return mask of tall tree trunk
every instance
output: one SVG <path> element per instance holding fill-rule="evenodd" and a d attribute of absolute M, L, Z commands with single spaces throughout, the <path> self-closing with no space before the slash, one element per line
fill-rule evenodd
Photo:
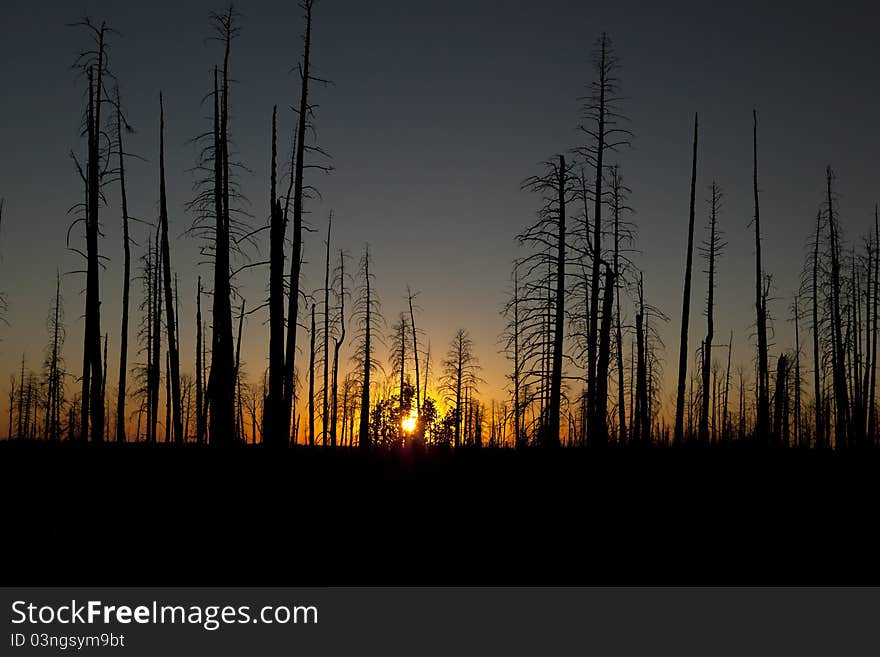
<path fill-rule="evenodd" d="M 420 375 L 419 358 L 417 338 L 417 332 L 414 318 L 413 299 L 413 294 L 409 287 L 407 287 L 407 293 L 413 344 L 413 353 L 415 372 L 415 397 L 417 414 L 421 417 L 420 388 Z"/>
<path fill-rule="evenodd" d="M 868 439 L 871 446 L 877 446 L 876 431 L 876 380 L 877 358 L 878 310 L 878 302 L 880 302 L 880 217 L 878 217 L 878 206 L 875 205 L 874 239 L 875 251 L 873 278 L 873 309 L 871 338 L 871 357 L 870 378 L 868 398 L 869 407 L 868 412 Z"/>
<path fill-rule="evenodd" d="M 698 114 L 694 116 L 694 129 L 689 221 L 685 273 L 683 293 L 681 328 L 680 339 L 678 380 L 674 434 L 674 442 L 679 445 L 683 439 L 684 404 L 687 375 L 688 343 L 689 313 L 691 293 L 692 262 L 693 256 L 693 240 L 695 216 L 695 196 L 697 165 L 698 139 Z"/>
<path fill-rule="evenodd" d="M 214 118 L 214 144 L 215 166 L 214 185 L 215 207 L 215 239 L 213 317 L 211 364 L 208 383 L 208 397 L 211 443 L 218 445 L 229 445 L 235 441 L 235 375 L 234 371 L 229 252 L 230 246 L 228 131 L 228 65 L 231 35 L 227 34 L 225 46 L 222 87 L 218 89 L 217 78 L 218 71 L 215 67 Z"/>
<path fill-rule="evenodd" d="M 197 286 L 196 338 L 196 435 L 198 444 L 203 444 L 205 440 L 205 421 L 203 395 L 203 364 L 202 360 L 203 344 L 202 326 L 201 305 L 201 276 L 199 276 Z"/>
<path fill-rule="evenodd" d="M 801 383 L 800 362 L 799 311 L 798 298 L 795 294 L 794 303 L 795 347 L 794 380 L 794 420 L 795 424 L 794 429 L 794 445 L 800 447 L 801 443 Z"/>
<path fill-rule="evenodd" d="M 234 373 L 233 378 L 236 394 L 235 395 L 236 404 L 235 409 L 235 439 L 243 442 L 242 428 L 242 418 L 243 416 L 241 407 L 242 403 L 241 390 L 240 363 L 243 322 L 245 314 L 245 302 L 243 298 L 240 311 L 236 345 L 235 350 Z"/>
<path fill-rule="evenodd" d="M 151 442 L 157 442 L 157 430 L 159 406 L 159 392 L 161 377 L 161 319 L 162 315 L 161 292 L 161 253 L 159 249 L 159 232 L 157 228 L 154 245 L 154 258 L 152 279 L 153 317 L 152 337 L 153 341 L 152 356 L 153 360 L 152 369 L 151 403 L 152 409 Z"/>
<path fill-rule="evenodd" d="M 708 247 L 709 269 L 708 274 L 707 315 L 707 333 L 703 345 L 703 357 L 702 378 L 703 392 L 698 432 L 700 442 L 709 443 L 708 411 L 709 407 L 709 384 L 712 356 L 712 343 L 714 335 L 714 303 L 716 240 L 717 215 L 719 196 L 717 185 L 713 182 L 711 192 L 711 202 L 710 233 Z"/>
<path fill-rule="evenodd" d="M 289 432 L 289 425 L 294 396 L 294 376 L 300 276 L 302 248 L 303 184 L 306 124 L 306 120 L 309 109 L 309 100 L 311 25 L 313 0 L 304 0 L 306 26 L 301 74 L 301 84 L 296 145 L 296 158 L 293 177 L 293 244 L 289 282 L 288 315 L 288 326 L 284 372 L 284 403 L 285 443 Z"/>
<path fill-rule="evenodd" d="M 183 439 L 180 387 L 180 373 L 175 306 L 172 285 L 167 205 L 165 175 L 164 144 L 164 108 L 162 92 L 159 96 L 160 108 L 160 219 L 166 322 L 168 341 L 168 376 L 170 380 L 170 403 L 172 411 L 172 425 L 166 429 L 173 437 L 175 443 L 182 443 Z"/>
<path fill-rule="evenodd" d="M 614 291 L 616 308 L 615 309 L 615 333 L 617 371 L 618 409 L 619 424 L 618 431 L 618 443 L 625 446 L 627 438 L 623 352 L 622 338 L 623 340 L 620 300 L 621 287 L 620 283 L 622 276 L 620 265 L 620 244 L 621 236 L 620 231 L 621 209 L 621 183 L 616 166 L 613 175 L 614 229 L 614 247 L 613 264 L 615 284 Z"/>
<path fill-rule="evenodd" d="M 812 287 L 811 291 L 812 305 L 812 322 L 814 386 L 815 421 L 815 435 L 816 447 L 821 448 L 825 446 L 823 412 L 823 404 L 821 384 L 822 374 L 822 365 L 819 347 L 818 293 L 819 249 L 820 245 L 821 211 L 817 216 L 817 222 L 812 267 Z"/>
<path fill-rule="evenodd" d="M 835 444 L 838 449 L 847 446 L 847 430 L 849 422 L 848 413 L 848 401 L 845 352 L 845 348 L 842 334 L 841 321 L 840 291 L 841 287 L 840 274 L 840 247 L 836 220 L 834 213 L 832 185 L 833 173 L 829 166 L 826 171 L 826 179 L 829 227 L 831 251 L 831 282 L 832 322 L 835 346 L 835 356 L 833 370 L 836 408 L 835 417 Z"/>
<path fill-rule="evenodd" d="M 369 265 L 369 251 L 366 251 L 364 258 L 364 277 L 366 289 L 364 348 L 364 357 L 360 412 L 358 436 L 360 449 L 367 450 L 371 448 L 371 440 L 369 430 L 370 398 L 370 377 L 372 365 L 371 338 L 371 295 Z"/>
<path fill-rule="evenodd" d="M 564 341 L 566 236 L 566 203 L 567 169 L 564 156 L 559 155 L 557 177 L 557 246 L 555 279 L 556 283 L 554 308 L 555 312 L 553 328 L 552 363 L 550 379 L 549 398 L 546 421 L 543 426 L 544 432 L 542 446 L 551 447 L 559 447 L 561 396 L 562 368 Z M 607 387 L 605 387 L 605 397 L 607 400 Z"/>
<path fill-rule="evenodd" d="M 325 261 L 323 341 L 323 377 L 322 400 L 322 446 L 327 446 L 328 442 L 329 407 L 329 345 L 330 321 L 329 298 L 330 276 L 330 246 L 332 223 L 332 211 L 328 221 Z"/>
<path fill-rule="evenodd" d="M 313 302 L 311 310 L 310 349 L 309 372 L 308 404 L 309 424 L 309 447 L 315 446 L 315 406 L 314 402 L 315 372 L 315 305 Z"/>
<path fill-rule="evenodd" d="M 757 158 L 757 112 L 753 110 L 753 178 L 756 274 L 756 314 L 758 349 L 758 395 L 756 437 L 760 444 L 767 440 L 769 428 L 769 389 L 768 354 L 766 320 L 766 303 L 763 291 L 763 272 L 761 256 L 761 241 L 759 199 Z"/>
<path fill-rule="evenodd" d="M 277 105 L 273 108 L 272 123 L 272 142 L 270 200 L 270 226 L 269 339 L 268 394 L 265 402 L 264 427 L 264 443 L 269 446 L 283 446 L 287 444 L 289 434 L 289 412 L 284 405 L 284 243 L 286 228 L 286 221 L 277 194 Z M 288 419 L 285 423 L 285 411 Z M 291 320 L 295 325 L 295 317 Z"/>
<path fill-rule="evenodd" d="M 130 266 L 131 256 L 130 252 L 129 221 L 125 180 L 125 153 L 123 143 L 123 127 L 120 94 L 117 86 L 116 96 L 119 167 L 119 176 L 123 225 L 123 282 L 120 348 L 119 377 L 117 396 L 117 422 L 116 441 L 125 442 L 126 438 L 125 427 L 126 423 L 125 410 L 127 367 L 127 360 L 130 284 Z"/>
<path fill-rule="evenodd" d="M 597 432 L 601 434 L 601 430 L 596 426 L 599 420 L 597 408 L 599 401 L 596 393 L 599 382 L 596 377 L 597 358 L 599 299 L 601 281 L 600 278 L 602 214 L 602 196 L 604 169 L 604 152 L 606 148 L 606 109 L 607 69 L 606 65 L 607 51 L 607 36 L 603 32 L 600 44 L 600 62 L 599 66 L 600 76 L 598 83 L 599 95 L 596 135 L 597 143 L 595 157 L 594 198 L 594 215 L 592 249 L 592 265 L 590 289 L 589 337 L 588 342 L 588 399 L 590 411 L 590 433 Z"/>
<path fill-rule="evenodd" d="M 610 359 L 610 338 L 613 310 L 614 288 L 614 271 L 606 266 L 606 274 L 603 298 L 602 317 L 599 339 L 599 350 L 597 368 L 597 395 L 596 420 L 595 425 L 598 435 L 594 436 L 593 445 L 605 445 L 608 441 L 607 412 L 607 400 Z"/>
<path fill-rule="evenodd" d="M 332 407 L 330 427 L 330 447 L 337 447 L 338 391 L 339 353 L 345 339 L 346 328 L 345 315 L 345 273 L 343 252 L 340 250 L 340 271 L 339 275 L 340 287 L 339 297 L 340 303 L 340 324 L 339 337 L 334 339 L 334 352 L 332 386 Z M 348 390 L 346 389 L 343 404 L 343 416 L 342 437 L 345 438 L 345 416 Z"/>
<path fill-rule="evenodd" d="M 101 352 L 99 269 L 100 265 L 98 248 L 100 191 L 102 174 L 100 163 L 100 153 L 102 132 L 101 121 L 104 63 L 104 41 L 105 27 L 103 23 L 98 33 L 97 68 L 89 68 L 89 104 L 87 116 L 88 153 L 87 172 L 86 236 L 87 270 L 84 342 L 84 369 L 82 379 L 82 411 L 81 430 L 83 441 L 88 436 L 92 442 L 101 442 L 104 434 L 104 411 L 101 390 L 103 382 Z"/>

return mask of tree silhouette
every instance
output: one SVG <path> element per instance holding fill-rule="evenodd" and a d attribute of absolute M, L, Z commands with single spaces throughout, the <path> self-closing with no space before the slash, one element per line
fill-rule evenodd
<path fill-rule="evenodd" d="M 76 164 L 86 189 L 83 217 L 86 236 L 86 292 L 80 433 L 81 439 L 101 443 L 104 433 L 104 413 L 102 392 L 103 380 L 101 355 L 99 255 L 99 207 L 102 200 L 102 186 L 107 170 L 108 153 L 104 146 L 102 122 L 102 111 L 107 101 L 104 85 L 108 74 L 105 39 L 109 31 L 103 22 L 99 27 L 86 18 L 76 24 L 86 30 L 92 42 L 92 47 L 80 53 L 74 66 L 87 76 L 88 84 L 87 106 L 84 133 L 87 139 L 87 153 L 85 167 Z"/>
<path fill-rule="evenodd" d="M 160 217 L 161 241 L 165 302 L 165 313 L 168 344 L 167 355 L 168 366 L 167 377 L 171 380 L 168 389 L 170 396 L 169 403 L 172 413 L 170 427 L 166 427 L 166 432 L 172 433 L 175 443 L 183 442 L 183 430 L 181 408 L 180 368 L 175 306 L 172 290 L 169 236 L 168 231 L 168 216 L 165 175 L 164 120 L 164 106 L 161 92 L 159 96 L 160 112 Z"/>
<path fill-rule="evenodd" d="M 757 411 L 756 437 L 759 442 L 766 442 L 769 431 L 769 380 L 768 361 L 766 296 L 762 290 L 764 279 L 761 255 L 760 208 L 759 201 L 757 143 L 757 113 L 753 110 L 753 175 L 755 250 L 756 274 L 756 326 L 758 346 Z"/>
<path fill-rule="evenodd" d="M 353 317 L 357 328 L 357 346 L 354 356 L 355 362 L 359 364 L 362 375 L 360 382 L 360 412 L 358 433 L 359 447 L 364 450 L 371 449 L 370 418 L 370 396 L 371 374 L 374 370 L 381 367 L 375 357 L 373 341 L 380 338 L 381 333 L 374 331 L 374 326 L 380 325 L 383 321 L 379 307 L 379 301 L 374 289 L 375 276 L 371 270 L 371 259 L 369 245 L 366 245 L 360 263 L 360 279 Z"/>
<path fill-rule="evenodd" d="M 442 364 L 443 374 L 441 389 L 447 394 L 447 398 L 454 404 L 452 411 L 454 419 L 454 448 L 461 446 L 463 413 L 468 404 L 463 404 L 463 392 L 466 396 L 474 391 L 482 380 L 479 376 L 480 367 L 477 358 L 473 352 L 473 343 L 467 331 L 459 328 L 452 341 Z"/>
<path fill-rule="evenodd" d="M 683 435 L 683 419 L 685 388 L 687 375 L 688 334 L 691 287 L 694 225 L 698 143 L 698 114 L 694 116 L 694 129 L 691 186 L 689 220 L 682 310 L 678 381 L 675 417 L 674 440 L 676 444 L 682 443 Z"/>
<path fill-rule="evenodd" d="M 715 281 L 716 262 L 724 247 L 718 225 L 718 214 L 721 206 L 723 195 L 717 184 L 713 181 L 710 190 L 709 202 L 710 206 L 709 235 L 702 248 L 703 254 L 708 264 L 708 279 L 706 312 L 707 324 L 707 332 L 703 344 L 702 355 L 703 359 L 702 368 L 702 391 L 701 408 L 699 421 L 698 438 L 701 443 L 709 443 L 709 401 L 710 377 L 712 358 L 712 343 L 714 335 Z"/>
<path fill-rule="evenodd" d="M 596 393 L 598 383 L 596 373 L 598 354 L 599 299 L 601 286 L 600 269 L 602 258 L 602 221 L 604 198 L 603 189 L 606 153 L 613 152 L 630 143 L 631 132 L 622 126 L 625 119 L 619 107 L 621 101 L 618 76 L 619 62 L 608 34 L 603 32 L 592 54 L 596 76 L 590 87 L 590 94 L 583 99 L 582 122 L 578 129 L 588 138 L 588 144 L 576 150 L 593 170 L 594 185 L 592 191 L 593 208 L 592 223 L 590 292 L 587 335 L 588 343 L 587 356 L 588 432 L 595 435 L 601 434 L 596 425 L 599 420 L 598 402 Z"/>

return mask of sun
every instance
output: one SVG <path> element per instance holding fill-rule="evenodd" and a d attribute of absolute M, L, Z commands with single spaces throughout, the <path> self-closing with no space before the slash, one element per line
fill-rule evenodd
<path fill-rule="evenodd" d="M 407 416 L 402 419 L 401 424 L 402 431 L 407 434 L 411 434 L 414 433 L 417 427 L 418 419 L 418 415 L 417 411 L 412 409 Z"/>

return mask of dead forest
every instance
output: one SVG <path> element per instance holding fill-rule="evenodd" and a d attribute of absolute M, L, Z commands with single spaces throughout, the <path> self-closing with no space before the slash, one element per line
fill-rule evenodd
<path fill-rule="evenodd" d="M 749 445 L 809 449 L 848 449 L 878 446 L 876 383 L 880 293 L 880 217 L 873 207 L 874 229 L 863 235 L 847 234 L 833 164 L 811 181 L 816 210 L 808 231 L 800 286 L 793 290 L 773 290 L 772 257 L 762 250 L 762 229 L 775 218 L 761 213 L 761 151 L 764 146 L 758 109 L 751 117 L 753 212 L 748 230 L 754 246 L 752 326 L 749 361 L 732 362 L 734 334 L 716 320 L 718 272 L 725 264 L 726 235 L 742 226 L 726 222 L 723 181 L 706 180 L 700 166 L 700 116 L 680 146 L 691 155 L 692 168 L 679 174 L 683 213 L 680 225 L 681 307 L 657 308 L 640 266 L 639 230 L 629 199 L 633 184 L 617 158 L 636 139 L 627 115 L 624 71 L 610 35 L 599 34 L 582 82 L 574 143 L 564 152 L 553 154 L 520 183 L 538 208 L 531 225 L 509 227 L 521 255 L 511 264 L 507 302 L 498 310 L 506 325 L 496 344 L 475 344 L 467 327 L 482 318 L 462 316 L 455 335 L 430 335 L 419 316 L 431 301 L 404 282 L 394 304 L 379 300 L 371 245 L 351 245 L 334 232 L 334 213 L 318 213 L 320 180 L 333 173 L 333 158 L 320 146 L 317 97 L 328 81 L 314 74 L 313 43 L 320 38 L 321 2 L 303 0 L 300 51 L 292 66 L 297 86 L 279 83 L 277 105 L 265 108 L 265 134 L 271 134 L 270 176 L 252 215 L 242 209 L 239 180 L 247 171 L 232 149 L 234 106 L 247 101 L 235 94 L 236 38 L 247 23 L 231 5 L 208 18 L 216 64 L 209 79 L 194 81 L 205 89 L 210 118 L 198 136 L 185 239 L 197 241 L 203 257 L 195 290 L 179 286 L 179 271 L 198 266 L 176 256 L 166 186 L 165 156 L 166 108 L 159 89 L 149 124 L 157 151 L 148 155 L 155 182 L 158 216 L 129 208 L 126 187 L 134 154 L 127 151 L 126 73 L 114 68 L 112 54 L 127 44 L 107 23 L 87 17 L 73 26 L 83 41 L 71 71 L 83 89 L 82 128 L 69 172 L 81 183 L 82 197 L 72 200 L 66 244 L 82 258 L 81 272 L 45 272 L 57 282 L 49 302 L 42 362 L 21 360 L 6 386 L 8 440 L 83 443 L 155 443 L 378 450 L 412 445 L 457 448 L 547 448 Z M 121 317 L 102 312 L 102 259 L 109 255 L 123 263 Z M 479 351 L 501 349 L 508 364 L 505 397 L 486 398 Z M 242 324 L 250 316 L 263 322 L 265 362 L 242 373 Z M 235 281 L 243 269 L 258 270 L 265 280 L 265 297 L 245 299 Z M 321 260 L 323 279 L 317 289 L 304 285 L 301 273 L 305 250 Z M 776 344 L 771 338 L 771 305 L 777 320 L 794 324 L 794 344 Z M 84 323 L 83 345 L 66 345 L 66 327 L 74 320 Z M 663 345 L 658 326 L 681 325 L 678 344 Z M 101 226 L 113 221 L 122 226 L 122 244 L 103 239 Z M 14 324 L 15 312 L 4 293 L 0 282 L 0 319 Z M 194 352 L 179 349 L 182 330 L 195 332 Z M 181 316 L 179 299 L 195 298 L 195 316 Z M 691 291 L 697 276 L 705 276 L 708 293 L 701 299 Z M 689 335 L 692 315 L 702 317 L 700 335 Z M 5 213 L 0 199 L 0 226 L 18 219 Z"/>

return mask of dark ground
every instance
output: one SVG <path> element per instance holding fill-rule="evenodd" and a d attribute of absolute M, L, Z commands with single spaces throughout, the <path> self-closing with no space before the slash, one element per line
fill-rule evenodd
<path fill-rule="evenodd" d="M 0 443 L 0 492 L 3 556 L 0 583 L 7 585 L 173 585 L 613 585 L 880 584 L 878 525 L 880 453 L 738 449 L 503 451 L 359 453 L 301 449 L 273 452 L 258 447 L 229 450 L 136 445 L 79 448 L 62 445 Z"/>

